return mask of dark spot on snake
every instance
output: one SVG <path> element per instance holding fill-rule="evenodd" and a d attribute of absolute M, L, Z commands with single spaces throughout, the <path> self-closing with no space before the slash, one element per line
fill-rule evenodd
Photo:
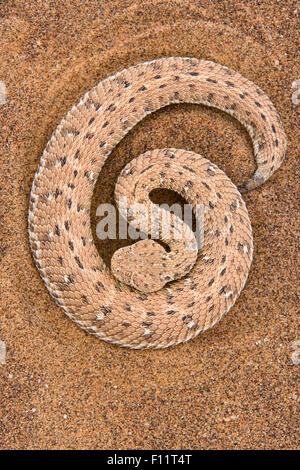
<path fill-rule="evenodd" d="M 128 322 L 124 322 L 123 321 L 122 326 L 127 327 L 129 327 L 131 324 Z"/>
<path fill-rule="evenodd" d="M 62 158 L 61 159 L 61 167 L 63 167 L 66 163 L 67 159 L 68 158 L 64 157 Z"/>
<path fill-rule="evenodd" d="M 216 84 L 217 82 L 215 79 L 207 78 L 206 81 L 209 82 Z"/>
<path fill-rule="evenodd" d="M 69 274 L 68 277 L 68 281 L 73 284 L 74 282 L 74 277 L 71 277 L 73 276 Z"/>
<path fill-rule="evenodd" d="M 274 125 L 272 123 L 271 128 L 274 134 L 275 132 L 276 134 L 276 130 Z"/>
<path fill-rule="evenodd" d="M 226 286 L 224 286 L 220 289 L 219 294 L 220 294 L 224 293 L 226 288 Z"/>
<path fill-rule="evenodd" d="M 97 284 L 99 284 L 98 281 L 96 285 L 95 283 L 95 288 L 97 292 L 100 292 L 100 286 Z"/>
<path fill-rule="evenodd" d="M 60 230 L 58 225 L 56 225 L 55 230 L 55 234 L 58 236 L 60 236 Z"/>
<path fill-rule="evenodd" d="M 202 181 L 200 182 L 209 190 L 211 190 L 211 188 L 206 182 Z"/>
<path fill-rule="evenodd" d="M 154 164 L 150 165 L 146 168 L 141 171 L 140 174 L 142 174 L 147 171 L 154 166 L 152 165 Z"/>
<path fill-rule="evenodd" d="M 74 184 L 70 183 L 68 183 L 68 188 L 72 189 L 72 191 L 75 187 Z"/>
<path fill-rule="evenodd" d="M 157 75 L 153 77 L 155 78 L 153 79 L 161 79 L 161 75 Z"/>
<path fill-rule="evenodd" d="M 233 83 L 229 81 L 225 81 L 225 84 L 229 87 L 235 87 L 234 83 Z"/>
<path fill-rule="evenodd" d="M 148 298 L 149 297 L 145 294 L 142 295 L 137 298 L 142 301 L 146 301 Z"/>
<path fill-rule="evenodd" d="M 195 302 L 191 302 L 190 305 L 189 303 L 187 307 L 190 308 L 195 304 Z"/>
<path fill-rule="evenodd" d="M 111 306 L 102 306 L 100 307 L 102 311 L 104 314 L 105 316 L 107 313 L 111 313 L 112 309 Z"/>
<path fill-rule="evenodd" d="M 214 209 L 214 207 L 215 207 L 211 201 L 209 201 L 209 205 L 210 209 Z"/>
<path fill-rule="evenodd" d="M 225 274 L 226 270 L 226 268 L 225 268 L 220 272 L 220 276 L 223 276 Z"/>
<path fill-rule="evenodd" d="M 74 245 L 72 241 L 69 241 L 68 243 L 71 250 L 72 251 L 74 251 Z"/>
<path fill-rule="evenodd" d="M 166 87 L 166 84 L 162 84 L 158 87 L 161 89 Z"/>
<path fill-rule="evenodd" d="M 209 93 L 207 99 L 208 102 L 211 102 L 214 96 L 214 94 L 213 93 Z"/>
<path fill-rule="evenodd" d="M 87 304 L 88 302 L 87 296 L 86 295 L 82 295 L 82 300 L 85 301 L 83 302 Z"/>
<path fill-rule="evenodd" d="M 154 316 L 157 314 L 155 312 L 151 311 L 147 312 L 146 312 L 148 316 Z"/>
<path fill-rule="evenodd" d="M 100 148 L 104 147 L 106 144 L 106 142 L 104 141 L 102 142 L 101 142 L 99 146 L 100 146 Z"/>
<path fill-rule="evenodd" d="M 167 151 L 165 154 L 167 156 L 171 159 L 175 159 L 175 155 L 174 154 Z"/>
<path fill-rule="evenodd" d="M 266 118 L 265 115 L 261 113 L 261 117 L 265 122 Z"/>
<path fill-rule="evenodd" d="M 75 259 L 77 263 L 80 268 L 80 269 L 84 269 L 84 268 L 81 262 L 79 257 L 77 256 L 75 256 Z"/>
<path fill-rule="evenodd" d="M 138 91 L 145 91 L 147 88 L 144 86 L 143 86 L 139 88 Z"/>
<path fill-rule="evenodd" d="M 85 237 L 81 236 L 81 238 L 83 246 L 86 246 L 86 242 Z"/>
<path fill-rule="evenodd" d="M 88 124 L 89 126 L 95 121 L 95 117 L 92 117 L 89 122 Z"/>
<path fill-rule="evenodd" d="M 171 315 L 177 312 L 174 310 L 168 310 L 166 313 L 169 315 Z"/>
<path fill-rule="evenodd" d="M 216 194 L 219 199 L 222 199 L 222 195 L 218 192 Z"/>
<path fill-rule="evenodd" d="M 233 226 L 231 225 L 229 229 L 230 233 L 233 233 Z"/>
<path fill-rule="evenodd" d="M 237 204 L 234 202 L 230 204 L 230 212 L 235 212 L 237 208 Z"/>
<path fill-rule="evenodd" d="M 223 255 L 221 261 L 221 263 L 224 263 L 226 260 L 226 255 Z"/>
<path fill-rule="evenodd" d="M 134 102 L 135 98 L 133 97 L 131 98 L 130 98 L 128 102 L 130 103 Z"/>
<path fill-rule="evenodd" d="M 278 139 L 276 139 L 274 143 L 277 148 L 279 144 L 278 143 Z"/>
<path fill-rule="evenodd" d="M 87 133 L 85 137 L 86 139 L 91 140 L 94 136 L 94 134 L 88 133 Z"/>
<path fill-rule="evenodd" d="M 130 86 L 130 83 L 126 81 L 125 80 L 124 87 L 127 88 Z"/>
<path fill-rule="evenodd" d="M 187 319 L 188 323 L 191 319 L 192 321 L 192 315 L 184 315 L 182 318 L 183 321 L 186 321 Z"/>
<path fill-rule="evenodd" d="M 214 282 L 214 278 L 213 278 L 209 281 L 208 286 L 211 286 Z"/>
<path fill-rule="evenodd" d="M 107 107 L 107 111 L 108 111 L 112 112 L 116 110 L 116 106 L 114 104 L 110 104 L 108 108 Z"/>
<path fill-rule="evenodd" d="M 257 107 L 261 108 L 261 104 L 258 102 L 256 101 L 254 102 Z"/>
<path fill-rule="evenodd" d="M 63 259 L 60 255 L 58 258 L 60 264 L 63 265 Z"/>
<path fill-rule="evenodd" d="M 209 296 L 206 298 L 206 302 L 209 302 L 210 301 L 212 297 L 210 296 Z"/>
<path fill-rule="evenodd" d="M 195 171 L 191 168 L 184 165 L 183 164 L 183 168 L 192 173 L 195 173 Z"/>
<path fill-rule="evenodd" d="M 103 125 L 102 128 L 106 128 L 108 126 L 109 122 L 110 121 L 106 121 Z"/>
<path fill-rule="evenodd" d="M 190 75 L 193 76 L 197 76 L 200 74 L 197 72 L 190 72 Z"/>
<path fill-rule="evenodd" d="M 275 159 L 275 156 L 273 155 L 271 160 L 272 160 L 273 163 Z"/>
<path fill-rule="evenodd" d="M 185 267 L 184 270 L 185 271 L 187 272 L 190 271 L 191 267 L 191 265 L 189 265 Z"/>
<path fill-rule="evenodd" d="M 214 309 L 214 305 L 211 305 L 208 310 L 208 312 L 210 312 Z"/>
<path fill-rule="evenodd" d="M 102 272 L 102 270 L 100 266 L 96 266 L 92 268 L 94 272 L 98 272 L 96 271 Z"/>
<path fill-rule="evenodd" d="M 215 236 L 218 237 L 219 237 L 221 233 L 219 229 L 218 228 L 215 232 Z"/>
<path fill-rule="evenodd" d="M 72 199 L 68 199 L 67 204 L 68 208 L 71 209 L 72 203 Z"/>
<path fill-rule="evenodd" d="M 273 171 L 274 167 L 275 166 L 271 166 L 270 170 Z"/>
<path fill-rule="evenodd" d="M 228 246 L 228 240 L 229 239 L 225 238 L 225 245 Z"/>
<path fill-rule="evenodd" d="M 60 188 L 56 188 L 55 194 L 53 195 L 55 195 L 55 199 L 57 199 L 60 194 L 61 196 L 63 192 L 60 190 L 58 189 Z"/>
<path fill-rule="evenodd" d="M 149 321 L 147 322 L 148 321 L 144 322 L 146 321 L 142 322 L 142 325 L 146 327 L 148 327 L 152 325 L 152 322 Z"/>

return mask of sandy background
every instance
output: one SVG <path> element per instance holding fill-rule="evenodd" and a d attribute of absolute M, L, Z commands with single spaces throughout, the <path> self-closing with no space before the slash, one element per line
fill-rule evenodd
<path fill-rule="evenodd" d="M 0 364 L 0 449 L 246 449 L 298 449 L 297 431 L 299 424 L 299 367 L 294 342 L 299 338 L 298 323 L 300 286 L 297 282 L 297 191 L 299 196 L 299 179 L 296 175 L 299 132 L 299 106 L 292 103 L 292 84 L 299 76 L 299 36 L 296 29 L 298 18 L 296 1 L 260 1 L 258 6 L 246 0 L 228 1 L 87 1 L 0 1 L 0 76 L 2 99 L 0 106 L 0 187 L 1 192 L 0 213 L 0 347 L 6 346 L 6 364 Z M 214 60 L 235 69 L 262 87 L 274 102 L 282 118 L 289 141 L 287 157 L 281 168 L 265 185 L 245 196 L 254 232 L 254 260 L 247 284 L 235 306 L 213 329 L 186 344 L 162 351 L 130 351 L 107 344 L 86 334 L 67 318 L 50 297 L 35 268 L 29 249 L 26 221 L 31 183 L 45 144 L 70 107 L 89 89 L 105 77 L 135 63 L 164 56 L 192 56 Z M 201 153 L 222 168 L 238 185 L 254 172 L 254 164 L 250 140 L 246 132 L 235 120 L 221 112 L 194 105 L 174 105 L 148 117 L 132 130 L 113 152 L 103 171 L 94 193 L 92 225 L 96 226 L 95 207 L 101 202 L 111 202 L 116 178 L 124 164 L 146 150 L 158 147 L 178 147 Z M 97 243 L 99 251 L 107 263 L 120 242 Z"/>

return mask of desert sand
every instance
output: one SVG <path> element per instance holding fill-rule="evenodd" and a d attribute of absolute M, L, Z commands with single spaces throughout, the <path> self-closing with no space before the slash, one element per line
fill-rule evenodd
<path fill-rule="evenodd" d="M 299 421 L 299 341 L 299 295 L 297 249 L 299 201 L 299 178 L 296 173 L 299 148 L 299 105 L 292 83 L 299 78 L 299 35 L 296 28 L 298 14 L 295 1 L 262 0 L 257 6 L 246 0 L 212 2 L 192 0 L 156 1 L 127 0 L 46 2 L 41 0 L 21 1 L 8 0 L 0 5 L 0 193 L 0 352 L 0 449 L 298 449 L 297 432 Z M 252 223 L 254 240 L 254 258 L 247 284 L 233 308 L 218 324 L 194 340 L 167 350 L 139 351 L 124 349 L 102 342 L 79 329 L 53 301 L 38 274 L 30 252 L 27 231 L 28 202 L 33 176 L 46 143 L 62 118 L 84 93 L 104 78 L 138 62 L 166 56 L 188 56 L 209 59 L 235 69 L 260 86 L 269 96 L 280 113 L 288 139 L 287 157 L 282 166 L 266 184 L 244 196 Z M 97 205 L 103 202 L 112 202 L 114 188 L 119 172 L 128 161 L 149 149 L 168 147 L 182 148 L 200 153 L 223 169 L 237 186 L 248 179 L 255 169 L 251 142 L 246 130 L 229 115 L 203 106 L 180 104 L 163 109 L 147 117 L 130 132 L 111 154 L 96 185 L 92 205 L 92 227 L 99 252 L 108 264 L 113 253 L 125 241 L 98 241 L 95 233 Z M 169 202 L 169 195 L 162 193 L 157 195 L 160 202 Z"/>

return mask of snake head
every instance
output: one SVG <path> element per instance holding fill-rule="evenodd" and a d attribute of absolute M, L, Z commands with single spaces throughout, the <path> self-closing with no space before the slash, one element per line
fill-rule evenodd
<path fill-rule="evenodd" d="M 139 241 L 133 245 L 122 248 L 116 251 L 113 256 L 111 262 L 111 269 L 113 274 L 119 281 L 128 285 L 144 293 L 154 292 L 160 290 L 168 281 L 165 276 L 167 271 L 163 265 L 166 257 L 166 251 L 161 245 L 149 239 Z"/>

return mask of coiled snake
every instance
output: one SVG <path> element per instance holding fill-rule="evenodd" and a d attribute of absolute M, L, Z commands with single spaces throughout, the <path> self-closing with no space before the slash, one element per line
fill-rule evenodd
<path fill-rule="evenodd" d="M 142 203 L 149 212 L 153 206 L 148 195 L 152 188 L 163 187 L 178 191 L 194 209 L 198 203 L 203 205 L 204 239 L 200 250 L 187 248 L 185 239 L 177 240 L 161 237 L 171 247 L 169 252 L 154 240 L 142 240 L 129 247 L 118 250 L 112 258 L 112 273 L 100 257 L 94 244 L 90 224 L 90 206 L 94 185 L 106 159 L 114 147 L 131 128 L 146 115 L 169 104 L 184 102 L 206 104 L 230 113 L 246 127 L 252 139 L 257 166 L 254 176 L 240 188 L 241 192 L 255 188 L 267 180 L 281 164 L 285 156 L 286 140 L 280 119 L 272 103 L 260 88 L 231 69 L 206 60 L 176 57 L 155 60 L 131 67 L 104 80 L 86 94 L 61 123 L 46 146 L 32 184 L 28 221 L 30 243 L 35 262 L 48 290 L 69 317 L 85 330 L 108 342 L 133 348 L 158 348 L 171 346 L 188 340 L 214 325 L 233 305 L 246 281 L 252 259 L 252 232 L 247 210 L 239 191 L 224 173 L 213 164 L 199 155 L 182 150 L 164 149 L 148 152 L 134 160 L 122 171 L 116 189 L 116 199 L 122 212 L 121 196 L 127 196 L 129 204 Z M 150 230 L 145 222 L 144 229 Z"/>

